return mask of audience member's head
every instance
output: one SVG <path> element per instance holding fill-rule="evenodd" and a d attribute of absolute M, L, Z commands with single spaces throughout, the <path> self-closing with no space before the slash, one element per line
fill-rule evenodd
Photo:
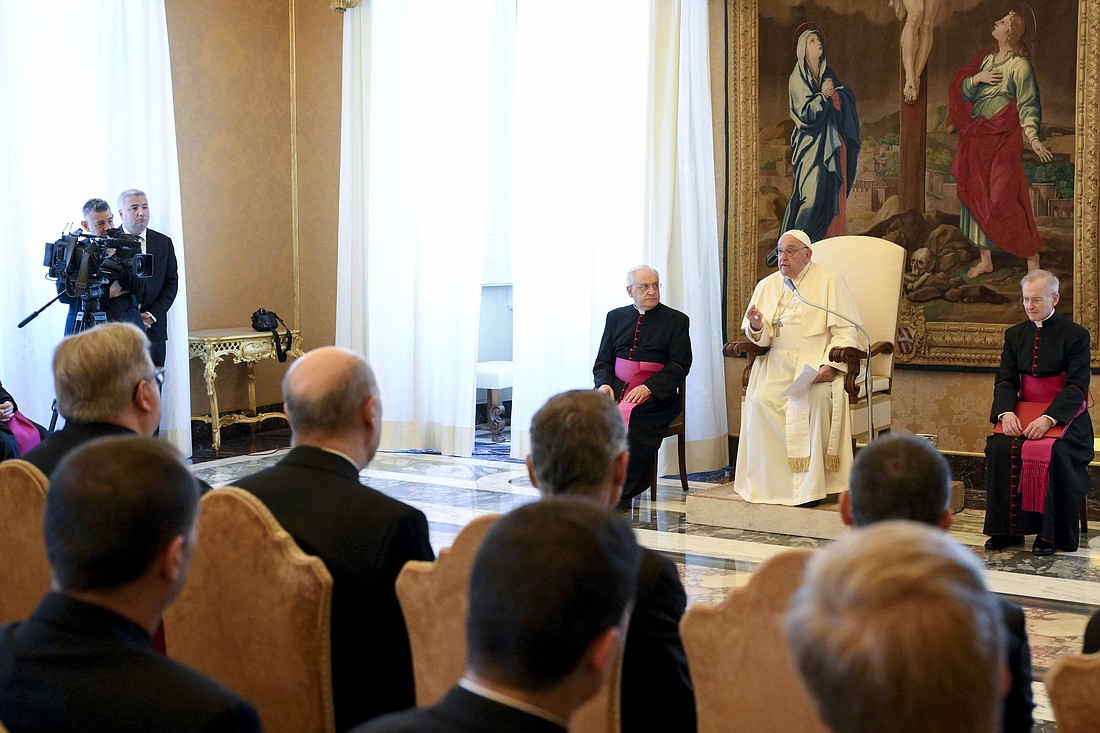
<path fill-rule="evenodd" d="M 85 233 L 103 236 L 113 225 L 113 215 L 108 202 L 99 198 L 92 198 L 85 202 L 82 208 L 82 216 L 81 227 Z"/>
<path fill-rule="evenodd" d="M 46 501 L 44 531 L 48 559 L 53 569 L 54 583 L 59 591 L 94 601 L 109 597 L 123 598 L 127 604 L 138 602 L 139 608 L 116 609 L 147 626 L 151 617 L 154 629 L 159 615 L 182 587 L 196 539 L 195 526 L 199 496 L 198 483 L 170 445 L 149 438 L 133 436 L 100 439 L 84 444 L 65 457 L 52 475 Z"/>
<path fill-rule="evenodd" d="M 849 478 L 849 491 L 840 497 L 840 512 L 846 524 L 862 527 L 882 520 L 903 519 L 948 528 L 953 520 L 950 509 L 951 491 L 951 472 L 946 460 L 928 441 L 910 434 L 898 433 L 878 437 L 857 453 Z"/>
<path fill-rule="evenodd" d="M 1008 685 L 1003 619 L 996 597 L 985 587 L 982 565 L 972 553 L 938 529 L 913 522 L 887 521 L 853 532 L 812 558 L 786 618 L 787 637 L 802 679 L 826 726 L 838 733 L 895 731 L 984 732 L 999 730 L 1003 696 Z"/>
<path fill-rule="evenodd" d="M 574 390 L 558 394 L 550 398 L 533 416 L 530 431 L 531 451 L 527 458 L 528 471 L 533 484 L 546 496 L 575 495 L 590 497 L 610 507 L 619 500 L 628 458 L 625 424 L 613 400 L 604 393 L 594 390 Z"/>
<path fill-rule="evenodd" d="M 147 337 L 135 325 L 124 323 L 108 323 L 64 338 L 54 351 L 53 368 L 58 410 L 66 419 L 78 422 L 101 422 L 118 424 L 144 435 L 152 435 L 159 424 L 161 412 L 159 376 L 152 364 Z"/>
<path fill-rule="evenodd" d="M 548 499 L 521 507 L 503 517 L 487 535 L 476 556 L 471 575 L 467 627 L 469 654 L 466 674 L 478 683 L 521 697 L 534 698 L 542 708 L 566 718 L 601 686 L 617 657 L 637 580 L 640 552 L 632 530 L 622 517 L 587 500 L 566 497 Z"/>
<path fill-rule="evenodd" d="M 362 468 L 368 464 L 376 452 L 380 438 L 382 409 L 375 377 L 366 360 L 354 351 L 330 346 L 312 350 L 294 362 L 283 380 L 283 395 L 295 445 L 304 445 L 339 450 L 350 457 Z"/>

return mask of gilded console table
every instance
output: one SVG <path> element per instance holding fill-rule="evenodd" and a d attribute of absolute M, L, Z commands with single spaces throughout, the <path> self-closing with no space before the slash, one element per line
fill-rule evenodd
<path fill-rule="evenodd" d="M 257 413 L 255 386 L 255 363 L 262 360 L 279 358 L 271 332 L 257 332 L 248 327 L 198 330 L 188 334 L 188 352 L 191 359 L 197 358 L 204 363 L 204 377 L 210 404 L 210 415 L 192 415 L 192 419 L 212 423 L 212 448 L 216 454 L 220 449 L 221 440 L 220 431 L 222 427 L 238 423 L 252 424 L 273 418 L 287 418 L 284 412 Z M 231 356 L 234 363 L 245 363 L 247 367 L 249 410 L 245 412 L 232 412 L 224 416 L 220 414 L 215 382 L 219 363 L 225 356 Z M 292 347 L 289 355 L 296 357 L 303 355 L 299 330 L 292 330 Z"/>

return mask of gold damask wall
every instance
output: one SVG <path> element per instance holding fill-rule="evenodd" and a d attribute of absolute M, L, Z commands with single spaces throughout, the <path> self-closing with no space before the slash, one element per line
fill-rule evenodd
<path fill-rule="evenodd" d="M 247 4 L 215 0 L 166 0 L 187 260 L 189 330 L 249 325 L 251 313 L 260 306 L 278 312 L 291 327 L 300 326 L 306 348 L 333 343 L 335 328 L 335 271 L 338 210 L 342 19 L 321 0 L 256 0 Z M 218 385 L 222 409 L 241 408 L 247 401 L 244 368 L 220 367 Z M 257 366 L 259 404 L 281 403 L 280 382 L 286 366 L 267 361 Z M 192 407 L 201 413 L 209 408 L 196 364 L 192 364 Z"/>

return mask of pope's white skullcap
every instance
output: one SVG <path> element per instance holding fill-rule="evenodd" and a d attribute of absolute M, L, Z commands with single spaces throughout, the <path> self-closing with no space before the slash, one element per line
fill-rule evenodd
<path fill-rule="evenodd" d="M 792 236 L 808 247 L 812 247 L 811 239 L 807 233 L 798 229 L 792 229 L 785 232 L 780 238 L 787 236 Z"/>

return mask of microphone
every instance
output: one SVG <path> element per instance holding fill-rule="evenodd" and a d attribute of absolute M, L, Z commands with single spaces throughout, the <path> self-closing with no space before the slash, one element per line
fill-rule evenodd
<path fill-rule="evenodd" d="M 809 302 L 800 294 L 791 277 L 785 276 L 782 281 L 792 292 L 799 301 L 806 305 L 834 315 L 853 325 L 865 338 L 866 346 L 865 350 L 867 362 L 864 378 L 866 395 L 868 400 L 868 421 L 869 425 L 868 442 L 874 438 L 874 433 L 871 374 L 871 340 L 869 334 L 862 325 L 845 315 L 821 305 Z"/>

